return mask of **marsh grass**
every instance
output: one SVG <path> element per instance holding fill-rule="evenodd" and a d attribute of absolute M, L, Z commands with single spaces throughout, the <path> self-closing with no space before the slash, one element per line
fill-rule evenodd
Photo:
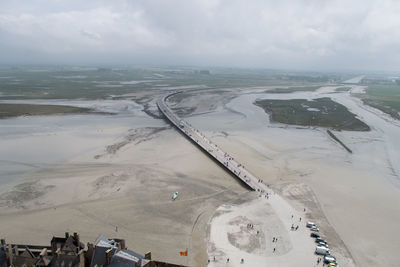
<path fill-rule="evenodd" d="M 319 98 L 311 101 L 304 99 L 280 100 L 273 100 L 269 99 L 261 100 L 257 100 L 254 104 L 264 109 L 269 114 L 272 121 L 286 124 L 306 126 L 316 126 L 329 128 L 339 130 L 364 131 L 368 131 L 370 130 L 369 126 L 360 120 L 344 106 L 328 98 Z"/>
<path fill-rule="evenodd" d="M 26 116 L 49 115 L 59 114 L 84 113 L 89 113 L 93 110 L 86 108 L 74 107 L 70 106 L 54 105 L 46 105 L 24 104 L 0 104 L 0 119 L 4 118 L 22 116 Z"/>

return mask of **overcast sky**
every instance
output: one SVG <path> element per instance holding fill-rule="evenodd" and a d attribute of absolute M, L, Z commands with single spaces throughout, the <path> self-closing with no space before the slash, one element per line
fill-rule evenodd
<path fill-rule="evenodd" d="M 400 1 L 380 0 L 141 0 L 96 0 L 0 0 L 0 64 L 33 64 L 112 64 L 193 65 L 330 70 L 399 70 L 400 56 Z"/>

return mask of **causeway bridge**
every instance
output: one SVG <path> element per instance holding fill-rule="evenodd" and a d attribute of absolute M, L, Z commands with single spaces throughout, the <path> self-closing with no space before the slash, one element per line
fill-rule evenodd
<path fill-rule="evenodd" d="M 265 184 L 263 184 L 262 180 L 249 172 L 244 165 L 240 163 L 230 155 L 221 149 L 215 144 L 205 137 L 206 136 L 190 124 L 177 116 L 168 106 L 166 102 L 169 97 L 182 92 L 178 91 L 164 96 L 156 102 L 160 111 L 173 125 L 202 150 L 208 154 L 212 158 L 216 161 L 234 176 L 244 183 L 249 189 L 261 192 L 266 192 Z"/>

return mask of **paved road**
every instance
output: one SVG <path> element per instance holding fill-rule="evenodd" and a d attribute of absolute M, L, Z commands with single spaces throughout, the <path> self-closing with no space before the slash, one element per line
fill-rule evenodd
<path fill-rule="evenodd" d="M 252 174 L 246 169 L 244 165 L 235 160 L 232 156 L 225 152 L 205 137 L 205 135 L 195 128 L 192 125 L 180 118 L 175 114 L 171 110 L 166 103 L 167 98 L 181 92 L 175 92 L 165 96 L 158 100 L 157 104 L 159 109 L 171 123 L 175 125 L 177 129 L 178 129 L 188 137 L 201 148 L 205 151 L 212 157 L 221 163 L 225 168 L 239 179 L 243 181 L 250 188 L 261 193 L 267 193 L 267 186 L 263 183 L 262 179 Z"/>

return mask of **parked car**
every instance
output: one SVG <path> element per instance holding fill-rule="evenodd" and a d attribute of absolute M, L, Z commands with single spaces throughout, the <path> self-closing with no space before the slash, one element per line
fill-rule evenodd
<path fill-rule="evenodd" d="M 310 228 L 314 226 L 316 226 L 316 224 L 312 222 L 308 221 L 310 222 L 307 222 L 306 227 Z"/>
<path fill-rule="evenodd" d="M 326 255 L 325 257 L 324 255 L 324 263 L 328 264 L 331 263 L 336 263 L 336 258 L 334 256 L 330 255 Z"/>
<path fill-rule="evenodd" d="M 321 255 L 330 255 L 330 250 L 328 248 L 320 246 L 317 246 L 315 252 L 316 254 Z"/>
<path fill-rule="evenodd" d="M 329 248 L 328 244 L 325 242 L 318 242 L 317 245 L 319 246 L 323 246 Z"/>
<path fill-rule="evenodd" d="M 311 237 L 316 238 L 320 238 L 320 235 L 314 232 L 313 231 L 310 235 Z"/>
<path fill-rule="evenodd" d="M 316 243 L 320 242 L 324 242 L 327 243 L 326 240 L 323 239 L 319 237 L 320 238 L 316 238 L 315 241 Z"/>
<path fill-rule="evenodd" d="M 310 230 L 315 232 L 319 232 L 319 228 L 315 226 L 313 227 L 311 227 Z"/>

